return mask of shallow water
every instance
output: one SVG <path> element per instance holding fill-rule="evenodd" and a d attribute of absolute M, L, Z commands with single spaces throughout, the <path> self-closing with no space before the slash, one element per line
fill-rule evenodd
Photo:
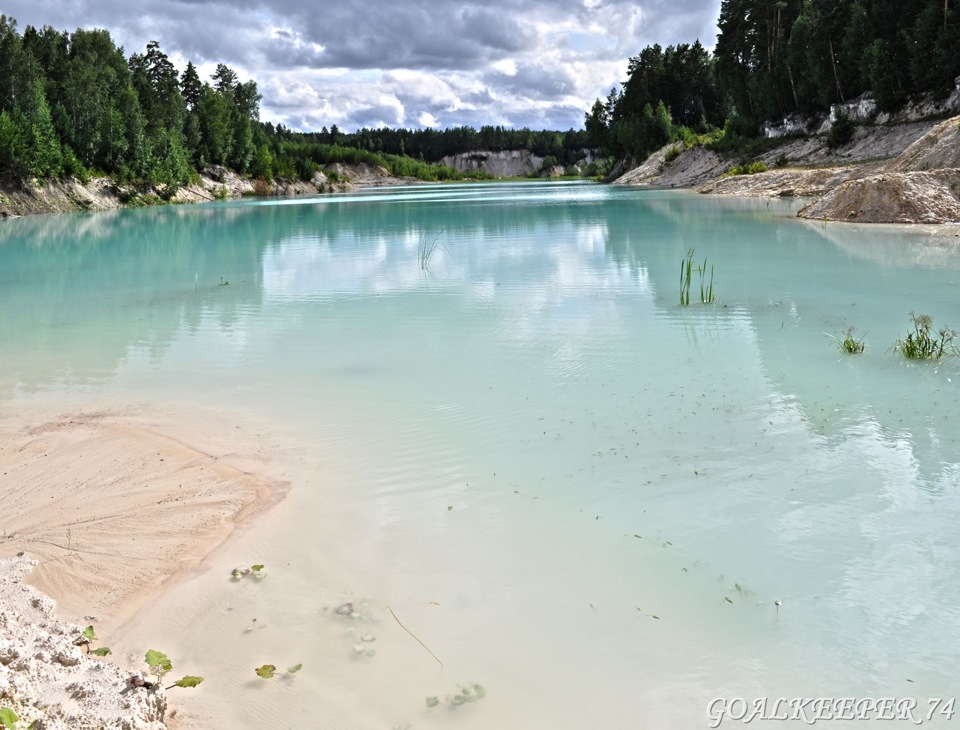
<path fill-rule="evenodd" d="M 793 205 L 566 183 L 436 186 L 307 199 L 43 217 L 0 225 L 0 407 L 19 409 L 37 403 L 195 403 L 273 423 L 301 452 L 300 474 L 288 499 L 211 560 L 209 571 L 180 586 L 126 629 L 120 646 L 164 648 L 180 670 L 207 677 L 207 683 L 170 699 L 208 727 L 345 728 L 363 727 L 580 728 L 704 727 L 714 697 L 915 697 L 924 720 L 929 698 L 952 696 L 960 655 L 960 362 L 908 364 L 890 349 L 915 311 L 960 327 L 960 253 L 954 231 L 810 224 L 792 218 Z M 716 303 L 679 307 L 679 263 L 690 246 L 715 266 Z M 834 341 L 852 325 L 867 338 L 864 356 L 842 356 Z M 243 560 L 267 564 L 267 580 L 229 582 L 229 569 Z M 251 669 L 264 663 L 305 665 L 295 677 L 261 681 Z M 460 683 L 481 683 L 488 695 L 460 708 L 445 705 Z M 332 608 L 352 600 L 363 618 L 336 617 Z M 401 620 L 443 664 L 401 628 Z"/>

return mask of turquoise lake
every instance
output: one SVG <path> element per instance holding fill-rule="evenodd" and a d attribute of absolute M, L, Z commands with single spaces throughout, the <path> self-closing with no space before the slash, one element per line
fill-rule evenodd
<path fill-rule="evenodd" d="M 960 357 L 910 364 L 892 348 L 910 330 L 909 312 L 930 314 L 936 326 L 960 327 L 960 230 L 810 223 L 795 219 L 796 202 L 724 200 L 685 192 L 632 190 L 579 182 L 412 186 L 333 196 L 38 217 L 0 223 L 0 408 L 14 412 L 52 401 L 74 408 L 187 403 L 269 423 L 302 454 L 302 474 L 285 500 L 211 560 L 210 568 L 160 600 L 127 628 L 119 644 L 157 643 L 208 680 L 201 688 L 169 697 L 203 728 L 700 728 L 713 698 L 914 697 L 925 720 L 929 699 L 954 696 L 960 664 Z M 680 307 L 680 262 L 691 247 L 714 268 L 715 303 L 701 305 L 695 272 L 690 307 Z M 223 579 L 241 554 L 267 564 L 269 580 L 237 586 Z M 267 660 L 305 666 L 295 678 L 264 684 L 250 669 Z M 864 355 L 843 355 L 835 341 L 852 326 L 866 339 Z M 448 698 L 477 682 L 487 690 L 483 699 L 452 708 Z M 345 600 L 364 607 L 354 622 L 332 613 Z M 398 619 L 430 648 L 444 667 L 398 625 Z"/>

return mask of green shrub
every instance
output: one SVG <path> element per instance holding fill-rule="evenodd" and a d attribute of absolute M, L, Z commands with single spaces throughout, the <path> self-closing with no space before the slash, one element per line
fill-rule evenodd
<path fill-rule="evenodd" d="M 680 156 L 682 149 L 682 144 L 675 144 L 666 151 L 664 158 L 664 162 L 669 163 L 676 159 L 676 158 Z"/>
<path fill-rule="evenodd" d="M 840 110 L 837 114 L 828 134 L 827 141 L 827 145 L 831 149 L 844 145 L 851 141 L 854 135 L 855 129 L 855 125 L 851 119 L 844 113 Z"/>
<path fill-rule="evenodd" d="M 748 164 L 746 163 L 739 165 L 733 167 L 724 174 L 724 177 L 744 175 L 752 175 L 768 171 L 766 164 L 761 161 L 755 161 Z"/>

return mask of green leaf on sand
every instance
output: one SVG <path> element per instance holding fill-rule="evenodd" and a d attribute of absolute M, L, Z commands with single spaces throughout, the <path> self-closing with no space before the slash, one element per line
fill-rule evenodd
<path fill-rule="evenodd" d="M 298 672 L 302 669 L 302 663 L 297 663 L 299 664 L 294 665 L 287 670 L 288 675 L 289 674 L 294 674 Z"/>
<path fill-rule="evenodd" d="M 197 686 L 204 681 L 204 677 L 194 676 L 190 676 L 188 675 L 173 683 L 173 686 L 185 688 L 192 688 Z"/>
<path fill-rule="evenodd" d="M 272 678 L 276 671 L 275 665 L 270 664 L 267 664 L 255 669 L 257 675 L 263 678 Z"/>
<path fill-rule="evenodd" d="M 251 565 L 251 570 L 255 572 L 258 572 L 264 569 L 265 566 L 262 564 Z"/>
<path fill-rule="evenodd" d="M 112 651 L 107 647 L 101 647 L 90 651 L 89 653 L 94 655 L 103 657 L 112 654 Z"/>
<path fill-rule="evenodd" d="M 94 627 L 92 625 L 85 628 L 82 633 L 82 638 L 88 641 L 93 641 L 96 639 Z"/>
<path fill-rule="evenodd" d="M 145 655 L 145 660 L 149 667 L 159 674 L 169 672 L 172 668 L 172 664 L 168 658 L 164 653 L 154 650 L 148 650 Z"/>
<path fill-rule="evenodd" d="M 0 708 L 0 725 L 1 725 L 8 730 L 16 730 L 16 724 L 18 720 L 18 717 L 12 709 L 7 707 Z"/>

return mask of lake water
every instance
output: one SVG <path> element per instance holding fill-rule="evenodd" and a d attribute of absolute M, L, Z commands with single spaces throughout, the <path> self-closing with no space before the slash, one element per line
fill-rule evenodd
<path fill-rule="evenodd" d="M 547 182 L 403 188 L 317 198 L 40 217 L 0 225 L 0 407 L 18 409 L 36 402 L 193 404 L 271 423 L 301 457 L 301 473 L 287 499 L 210 561 L 210 570 L 186 582 L 127 627 L 117 646 L 164 648 L 180 669 L 207 677 L 202 688 L 170 691 L 171 704 L 214 728 L 696 728 L 708 725 L 707 706 L 715 698 L 914 697 L 925 721 L 929 699 L 954 696 L 960 650 L 960 361 L 910 364 L 891 349 L 908 332 L 910 311 L 933 315 L 935 325 L 960 326 L 959 231 L 815 224 L 795 220 L 792 202 L 723 200 L 686 193 Z M 701 305 L 695 272 L 691 306 L 679 306 L 680 262 L 691 247 L 715 268 L 715 303 Z M 843 356 L 834 342 L 852 325 L 866 338 L 865 355 Z M 294 677 L 259 680 L 251 669 L 265 663 L 304 666 Z M 267 580 L 229 582 L 230 567 L 266 563 Z M 460 685 L 483 685 L 487 696 L 454 708 L 449 703 Z M 338 617 L 332 609 L 350 600 L 362 618 Z"/>

